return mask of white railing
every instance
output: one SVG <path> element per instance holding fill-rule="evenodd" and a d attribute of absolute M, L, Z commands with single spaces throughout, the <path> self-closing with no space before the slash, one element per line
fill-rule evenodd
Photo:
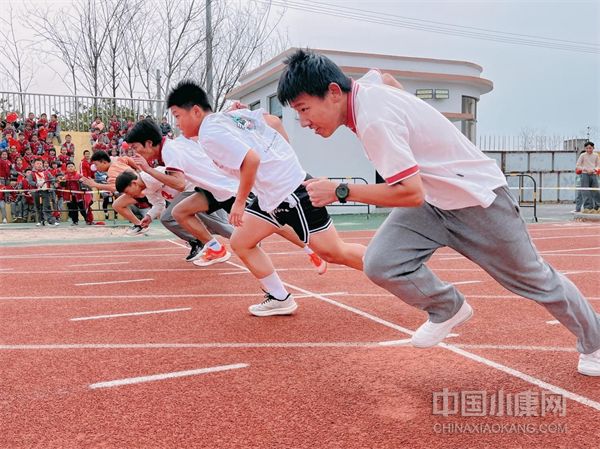
<path fill-rule="evenodd" d="M 483 151 L 574 151 L 583 150 L 583 145 L 587 140 L 586 138 L 567 136 L 513 136 L 491 135 L 486 135 L 478 137 L 477 146 Z"/>
<path fill-rule="evenodd" d="M 51 114 L 57 114 L 61 125 L 61 129 L 65 131 L 88 131 L 91 123 L 99 115 L 104 123 L 108 123 L 114 113 L 120 119 L 130 118 L 137 120 L 142 115 L 160 119 L 166 112 L 163 100 L 136 99 L 130 98 L 97 97 L 80 95 L 63 95 L 11 92 L 0 92 L 0 112 L 4 118 L 8 112 L 14 111 L 27 117 L 28 113 L 33 112 L 38 118 L 41 113 L 46 113 L 50 119 Z M 168 116 L 172 125 L 172 117 Z"/>

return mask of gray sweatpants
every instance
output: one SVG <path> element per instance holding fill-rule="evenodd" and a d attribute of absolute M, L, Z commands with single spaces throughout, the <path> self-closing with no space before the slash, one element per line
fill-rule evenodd
<path fill-rule="evenodd" d="M 223 210 L 219 210 L 211 214 L 200 213 L 196 215 L 203 223 L 211 234 L 216 234 L 229 239 L 233 232 L 234 228 L 228 221 L 228 214 Z M 195 193 L 192 191 L 187 191 L 181 193 L 170 202 L 169 207 L 163 211 L 160 218 L 161 222 L 168 230 L 182 239 L 189 242 L 197 239 L 188 232 L 173 218 L 172 213 L 173 208 L 182 200 Z"/>
<path fill-rule="evenodd" d="M 497 197 L 489 208 L 472 207 L 449 211 L 439 209 L 426 203 L 420 208 L 395 208 L 373 238 L 365 254 L 364 269 L 367 276 L 373 281 L 410 305 L 428 312 L 431 321 L 437 323 L 449 320 L 459 309 L 466 299 L 453 285 L 443 282 L 424 264 L 438 248 L 448 246 L 480 266 L 504 287 L 518 295 L 534 300 L 542 305 L 577 337 L 577 350 L 587 354 L 600 349 L 600 318 L 575 285 L 543 260 L 532 243 L 524 221 L 520 216 L 518 204 L 505 186 L 495 190 Z"/>

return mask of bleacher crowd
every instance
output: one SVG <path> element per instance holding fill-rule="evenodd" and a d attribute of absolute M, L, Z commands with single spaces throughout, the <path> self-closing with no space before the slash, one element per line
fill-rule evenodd
<path fill-rule="evenodd" d="M 101 184 L 106 182 L 106 173 L 96 170 L 91 160 L 91 154 L 101 150 L 107 152 L 111 157 L 132 156 L 133 152 L 124 141 L 124 137 L 135 123 L 133 118 L 120 118 L 114 114 L 106 125 L 99 116 L 89 126 L 90 137 L 89 141 L 90 149 L 84 149 L 81 161 L 76 161 L 76 150 L 71 134 L 65 134 L 63 142 L 59 120 L 56 114 L 52 114 L 49 121 L 45 112 L 38 117 L 33 113 L 20 117 L 16 112 L 10 112 L 0 122 L 0 223 L 7 224 L 9 220 L 7 206 L 10 210 L 10 221 L 17 223 L 34 222 L 39 226 L 60 224 L 62 212 L 67 212 L 72 225 L 78 225 L 79 213 L 87 224 L 93 224 L 93 192 L 81 181 L 81 177 L 90 178 Z M 112 202 L 113 193 L 101 192 L 99 196 L 106 220 L 110 217 L 108 205 Z M 173 131 L 167 120 L 163 118 L 159 126 L 164 136 L 172 137 Z M 139 119 L 152 118 L 140 114 Z"/>

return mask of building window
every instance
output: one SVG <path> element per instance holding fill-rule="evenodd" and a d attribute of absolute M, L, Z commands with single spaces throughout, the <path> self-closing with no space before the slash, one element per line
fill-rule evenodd
<path fill-rule="evenodd" d="M 467 119 L 462 121 L 461 130 L 464 135 L 472 142 L 475 143 L 476 141 L 476 134 L 477 112 L 477 104 L 478 100 L 474 97 L 462 96 L 462 113 L 471 115 L 473 119 Z"/>
<path fill-rule="evenodd" d="M 433 89 L 417 89 L 415 95 L 419 98 L 424 100 L 429 99 L 433 99 Z"/>
<path fill-rule="evenodd" d="M 276 116 L 280 118 L 284 117 L 283 116 L 282 106 L 278 99 L 276 95 L 272 95 L 274 96 L 269 97 L 269 113 Z"/>
<path fill-rule="evenodd" d="M 261 103 L 260 100 L 254 102 L 249 104 L 249 109 L 252 110 L 256 110 L 260 108 L 261 107 Z"/>

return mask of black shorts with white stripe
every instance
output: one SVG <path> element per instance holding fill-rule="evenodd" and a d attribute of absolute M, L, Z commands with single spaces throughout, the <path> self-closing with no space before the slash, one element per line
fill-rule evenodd
<path fill-rule="evenodd" d="M 194 191 L 197 193 L 204 194 L 207 200 L 208 204 L 208 210 L 204 213 L 209 214 L 217 211 L 222 209 L 229 213 L 234 202 L 236 198 L 232 197 L 224 201 L 218 201 L 213 195 L 210 191 L 203 189 L 199 187 L 195 187 Z"/>
<path fill-rule="evenodd" d="M 250 205 L 246 207 L 246 212 L 262 219 L 277 227 L 281 227 L 287 224 L 292 227 L 298 236 L 303 242 L 308 244 L 310 235 L 327 229 L 331 226 L 332 221 L 325 207 L 316 207 L 312 205 L 308 193 L 302 184 L 290 195 L 290 201 L 281 203 L 273 212 L 269 213 L 262 210 L 259 206 L 257 197 L 254 199 Z"/>

